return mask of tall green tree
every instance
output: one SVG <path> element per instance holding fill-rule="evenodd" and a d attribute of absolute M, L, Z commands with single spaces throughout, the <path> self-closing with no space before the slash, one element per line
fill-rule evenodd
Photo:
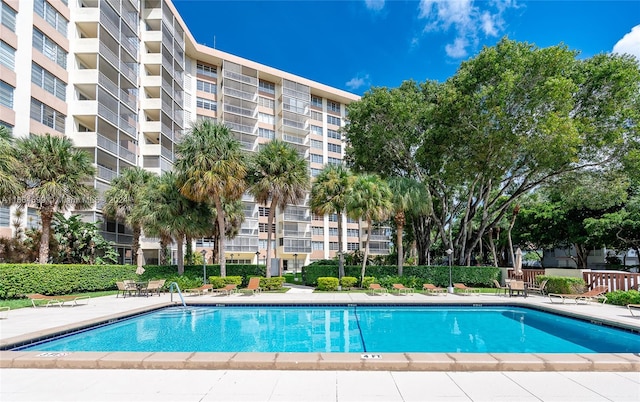
<path fill-rule="evenodd" d="M 57 211 L 65 211 L 71 208 L 79 209 L 88 207 L 94 204 L 96 199 L 96 190 L 84 183 L 90 182 L 96 173 L 88 154 L 74 147 L 72 141 L 67 138 L 45 134 L 16 139 L 16 158 L 21 161 L 22 169 L 17 174 L 22 186 L 26 189 L 22 195 L 25 201 L 39 208 L 42 226 L 42 232 L 39 255 L 39 263 L 46 264 L 49 260 L 49 243 L 53 214 Z"/>
<path fill-rule="evenodd" d="M 318 175 L 312 185 L 310 200 L 310 206 L 313 212 L 319 215 L 325 215 L 336 214 L 338 223 L 338 247 L 339 277 L 342 278 L 344 273 L 343 236 L 342 223 L 343 217 L 346 211 L 348 197 L 353 185 L 355 177 L 348 168 L 342 165 L 327 165 Z"/>
<path fill-rule="evenodd" d="M 13 150 L 13 138 L 9 130 L 5 126 L 0 126 L 0 205 L 9 205 L 13 204 L 15 199 L 23 190 L 17 177 L 17 173 L 21 170 L 19 166 L 19 162 L 15 157 Z"/>
<path fill-rule="evenodd" d="M 351 190 L 348 194 L 346 208 L 348 216 L 354 219 L 361 219 L 365 221 L 369 232 L 365 238 L 364 251 L 361 272 L 361 284 L 364 279 L 367 261 L 369 254 L 369 245 L 373 230 L 373 222 L 379 222 L 384 221 L 388 218 L 393 206 L 392 201 L 392 193 L 387 182 L 382 180 L 378 175 L 372 174 L 361 174 L 355 176 Z M 402 275 L 401 269 L 398 275 Z"/>
<path fill-rule="evenodd" d="M 292 145 L 280 140 L 273 140 L 260 148 L 260 149 L 251 162 L 248 175 L 249 191 L 258 203 L 269 206 L 268 222 L 267 227 L 271 230 L 275 217 L 276 207 L 284 211 L 289 204 L 297 204 L 304 199 L 310 185 L 307 162 Z M 266 258 L 271 257 L 271 247 L 272 231 L 268 230 Z M 267 263 L 266 277 L 271 277 L 271 272 Z"/>
<path fill-rule="evenodd" d="M 110 218 L 121 220 L 132 229 L 132 255 L 137 256 L 142 228 L 141 214 L 135 210 L 140 208 L 148 184 L 154 175 L 141 167 L 136 166 L 122 171 L 120 175 L 112 180 L 111 186 L 104 194 L 104 202 L 103 211 L 104 215 Z"/>
<path fill-rule="evenodd" d="M 185 179 L 180 189 L 181 193 L 194 201 L 211 203 L 215 207 L 219 233 L 225 233 L 225 213 L 223 204 L 225 200 L 232 202 L 240 199 L 246 188 L 247 163 L 239 142 L 233 136 L 226 126 L 207 120 L 200 120 L 193 124 L 188 133 L 177 146 L 178 156 L 175 166 L 180 173 L 184 175 Z M 225 249 L 225 236 L 220 237 L 220 266 L 221 276 L 226 276 Z"/>
<path fill-rule="evenodd" d="M 98 224 L 94 222 L 84 222 L 80 215 L 73 215 L 67 218 L 61 213 L 56 212 L 52 223 L 53 235 L 57 243 L 58 252 L 52 261 L 57 264 L 88 264 L 95 265 L 116 264 L 118 260 L 118 254 L 113 244 L 104 239 L 98 228 Z"/>

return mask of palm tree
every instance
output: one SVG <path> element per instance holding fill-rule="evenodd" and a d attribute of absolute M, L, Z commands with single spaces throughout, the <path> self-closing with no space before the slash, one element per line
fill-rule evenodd
<path fill-rule="evenodd" d="M 105 203 L 103 207 L 103 214 L 109 218 L 122 220 L 128 226 L 132 229 L 133 240 L 132 245 L 132 255 L 137 256 L 142 228 L 142 224 L 140 214 L 134 211 L 140 207 L 147 185 L 153 176 L 153 174 L 137 166 L 122 171 L 120 175 L 112 180 L 111 187 L 104 193 Z"/>
<path fill-rule="evenodd" d="M 305 196 L 309 188 L 309 180 L 307 163 L 293 146 L 281 140 L 273 140 L 260 149 L 253 159 L 248 173 L 249 191 L 259 203 L 269 207 L 268 221 L 267 250 L 266 255 L 271 256 L 271 242 L 272 234 L 271 230 L 275 216 L 276 208 L 285 209 L 288 204 L 298 204 Z M 267 266 L 266 276 L 270 278 L 271 272 Z"/>
<path fill-rule="evenodd" d="M 50 234 L 53 215 L 56 210 L 64 211 L 72 207 L 78 208 L 87 208 L 95 202 L 96 190 L 85 183 L 93 179 L 95 172 L 89 154 L 74 147 L 69 138 L 47 135 L 34 135 L 16 140 L 16 156 L 23 166 L 18 177 L 25 189 L 22 197 L 31 204 L 39 207 L 42 226 L 42 234 L 40 244 L 39 261 L 42 265 L 48 263 Z"/>
<path fill-rule="evenodd" d="M 369 243 L 373 226 L 373 221 L 383 221 L 387 219 L 393 207 L 391 190 L 388 184 L 375 174 L 362 174 L 356 176 L 350 193 L 347 200 L 347 212 L 350 217 L 354 219 L 361 219 L 366 221 L 369 233 L 366 237 L 361 272 L 361 284 L 364 279 L 367 259 L 369 252 Z"/>
<path fill-rule="evenodd" d="M 311 208 L 314 213 L 322 215 L 337 214 L 338 228 L 338 248 L 339 276 L 340 280 L 344 275 L 342 217 L 346 209 L 347 199 L 348 195 L 352 188 L 354 177 L 350 171 L 342 165 L 328 165 L 319 173 L 312 185 L 310 203 Z"/>
<path fill-rule="evenodd" d="M 185 180 L 179 191 L 184 195 L 197 202 L 211 202 L 215 207 L 219 233 L 225 233 L 225 215 L 223 203 L 241 199 L 246 187 L 245 179 L 247 170 L 245 158 L 239 143 L 232 135 L 227 127 L 221 124 L 205 119 L 194 123 L 189 132 L 177 146 L 179 157 L 175 164 L 178 172 L 184 174 Z M 226 276 L 226 267 L 224 254 L 225 248 L 225 236 L 220 236 L 220 276 Z"/>
<path fill-rule="evenodd" d="M 14 203 L 13 201 L 22 191 L 20 184 L 16 177 L 17 172 L 20 170 L 18 161 L 13 154 L 13 138 L 9 130 L 5 126 L 0 126 L 0 205 L 9 205 Z"/>
<path fill-rule="evenodd" d="M 184 271 L 184 256 L 183 249 L 185 237 L 203 236 L 210 228 L 212 217 L 210 207 L 205 203 L 194 202 L 181 194 L 180 189 L 183 179 L 173 172 L 166 172 L 159 176 L 154 177 L 149 184 L 147 194 L 142 200 L 137 213 L 141 214 L 141 220 L 146 232 L 154 235 L 169 236 L 176 242 L 177 252 L 178 274 L 182 275 Z"/>
<path fill-rule="evenodd" d="M 421 214 L 430 212 L 429 195 L 425 186 L 419 182 L 413 179 L 404 177 L 393 177 L 388 181 L 393 195 L 392 204 L 393 202 L 393 216 L 397 230 L 396 246 L 398 255 L 398 275 L 402 276 L 404 260 L 403 239 L 403 229 L 406 224 L 407 214 Z"/>

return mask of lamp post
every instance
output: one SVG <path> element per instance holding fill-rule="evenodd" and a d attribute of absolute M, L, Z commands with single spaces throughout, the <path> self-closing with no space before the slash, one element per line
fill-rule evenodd
<path fill-rule="evenodd" d="M 230 263 L 234 263 L 234 255 L 232 252 L 231 257 Z"/>
<path fill-rule="evenodd" d="M 259 261 L 260 251 L 256 251 L 255 256 L 256 254 L 256 268 L 258 272 L 259 269 Z"/>
<path fill-rule="evenodd" d="M 451 249 L 447 249 L 446 252 L 448 256 L 449 268 L 449 282 L 448 293 L 454 293 L 454 290 L 452 282 L 452 256 L 453 250 Z"/>
<path fill-rule="evenodd" d="M 297 258 L 298 254 L 296 253 L 293 254 L 294 258 L 294 274 L 298 273 L 297 272 L 298 265 L 297 262 Z"/>
<path fill-rule="evenodd" d="M 203 284 L 207 284 L 206 265 L 206 250 L 202 249 L 200 253 L 201 253 L 203 260 Z"/>

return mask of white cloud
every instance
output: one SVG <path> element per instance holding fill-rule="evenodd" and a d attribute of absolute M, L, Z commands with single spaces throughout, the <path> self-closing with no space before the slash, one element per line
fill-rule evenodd
<path fill-rule="evenodd" d="M 623 54 L 627 54 L 634 55 L 640 63 L 640 24 L 632 28 L 631 32 L 626 34 L 614 45 L 613 50 L 614 53 Z"/>
<path fill-rule="evenodd" d="M 491 37 L 497 37 L 503 29 L 505 23 L 502 16 L 505 11 L 509 8 L 517 7 L 515 0 L 493 0 L 487 1 L 465 0 L 421 0 L 418 9 L 418 18 L 425 21 L 424 32 L 447 32 L 452 31 L 456 34 L 453 42 L 446 45 L 445 50 L 450 57 L 459 58 L 467 56 L 467 48 L 471 45 L 477 43 L 480 36 Z"/>
<path fill-rule="evenodd" d="M 373 11 L 379 11 L 383 9 L 385 5 L 385 0 L 364 0 L 366 8 Z"/>
<path fill-rule="evenodd" d="M 364 75 L 359 74 L 357 75 L 347 82 L 344 84 L 351 90 L 356 90 L 364 86 L 366 86 L 370 85 L 369 73 Z"/>

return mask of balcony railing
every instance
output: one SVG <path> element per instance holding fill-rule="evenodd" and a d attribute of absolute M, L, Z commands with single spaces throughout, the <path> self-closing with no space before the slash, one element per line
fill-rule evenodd
<path fill-rule="evenodd" d="M 103 136 L 104 135 L 97 134 L 97 145 L 101 148 L 110 152 L 117 156 L 118 153 L 118 145 L 113 141 Z"/>
<path fill-rule="evenodd" d="M 123 147 L 119 147 L 120 152 L 120 156 L 124 159 L 134 164 L 136 163 L 136 154 Z"/>
<path fill-rule="evenodd" d="M 258 81 L 257 78 L 248 76 L 242 74 L 227 70 L 224 70 L 223 76 L 234 80 L 246 83 L 257 86 Z"/>
<path fill-rule="evenodd" d="M 284 220 L 289 221 L 299 221 L 306 222 L 311 221 L 311 216 L 306 214 L 299 214 L 287 213 L 285 212 L 284 216 Z"/>
<path fill-rule="evenodd" d="M 118 176 L 117 172 L 102 166 L 98 165 L 97 168 L 97 176 L 102 179 L 109 181 L 111 181 Z"/>
<path fill-rule="evenodd" d="M 224 86 L 223 88 L 223 92 L 224 94 L 245 100 L 254 101 L 254 103 L 257 99 L 257 93 L 251 93 Z"/>

